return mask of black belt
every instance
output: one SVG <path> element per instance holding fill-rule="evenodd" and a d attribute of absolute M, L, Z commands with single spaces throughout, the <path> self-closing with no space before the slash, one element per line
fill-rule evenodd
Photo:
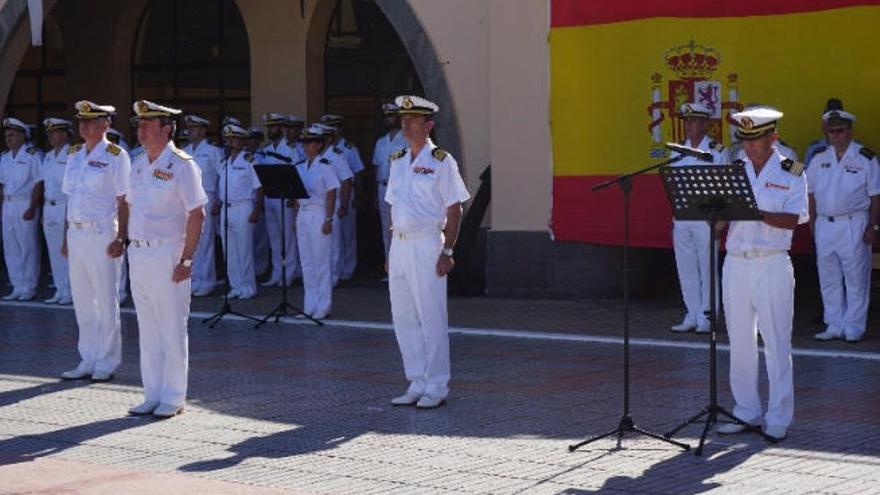
<path fill-rule="evenodd" d="M 825 216 L 826 220 L 830 222 L 834 222 L 837 220 L 851 220 L 858 214 L 854 213 L 850 213 L 852 214 L 848 214 L 833 216 Z"/>

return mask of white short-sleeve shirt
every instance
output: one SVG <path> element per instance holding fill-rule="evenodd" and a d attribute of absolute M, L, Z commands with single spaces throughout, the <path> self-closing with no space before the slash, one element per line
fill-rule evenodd
<path fill-rule="evenodd" d="M 233 158 L 231 157 L 222 162 L 220 172 L 218 194 L 223 201 L 227 202 L 256 199 L 256 190 L 261 188 L 262 186 L 256 173 L 253 166 L 255 162 L 253 154 L 249 152 L 239 151 L 237 155 Z M 227 175 L 228 177 L 228 195 L 226 188 Z M 225 169 L 228 165 L 228 171 Z"/>
<path fill-rule="evenodd" d="M 215 193 L 218 188 L 220 164 L 223 159 L 223 154 L 221 150 L 204 139 L 195 146 L 191 143 L 184 147 L 183 150 L 192 157 L 200 169 L 202 181 L 202 186 L 206 193 Z"/>
<path fill-rule="evenodd" d="M 837 216 L 866 211 L 870 208 L 871 197 L 880 194 L 880 164 L 872 152 L 856 142 L 851 142 L 839 162 L 835 150 L 831 145 L 819 150 L 814 155 L 806 172 L 808 191 L 815 199 L 817 216 Z"/>
<path fill-rule="evenodd" d="M 106 228 L 116 224 L 117 208 L 116 198 L 125 195 L 129 188 L 129 184 L 131 168 L 128 154 L 120 147 L 108 141 L 105 137 L 95 145 L 91 151 L 87 152 L 85 145 L 75 145 L 69 150 L 68 161 L 62 185 L 62 191 L 68 196 L 67 217 L 68 221 L 94 222 Z"/>
<path fill-rule="evenodd" d="M 3 194 L 7 196 L 30 196 L 35 185 L 40 179 L 42 165 L 41 156 L 38 149 L 27 145 L 22 145 L 17 152 L 7 151 L 0 156 L 0 183 L 4 184 Z"/>
<path fill-rule="evenodd" d="M 445 225 L 447 210 L 449 206 L 467 201 L 470 197 L 459 172 L 457 162 L 450 154 L 438 148 L 430 139 L 414 159 L 409 149 L 394 155 L 391 165 L 390 179 L 385 199 L 391 206 L 393 230 L 401 232 L 429 231 L 442 229 Z"/>
<path fill-rule="evenodd" d="M 208 199 L 202 185 L 200 169 L 189 155 L 176 147 L 170 140 L 165 148 L 153 162 L 149 161 L 148 153 L 141 154 L 133 164 L 130 185 L 125 197 L 130 209 L 129 226 L 129 235 L 130 239 L 176 241 L 185 239 L 187 218 L 190 211 L 205 205 Z"/>
<path fill-rule="evenodd" d="M 61 149 L 57 151 L 53 149 L 46 153 L 41 166 L 40 177 L 44 184 L 44 196 L 47 201 L 62 201 L 66 199 L 62 189 L 64 175 L 66 169 L 69 145 L 65 144 Z"/>
<path fill-rule="evenodd" d="M 313 160 L 301 160 L 296 166 L 297 171 L 309 196 L 308 198 L 300 198 L 298 201 L 300 206 L 313 206 L 317 205 L 322 207 L 326 205 L 326 196 L 328 192 L 339 188 L 341 184 L 334 170 L 330 161 L 322 157 L 317 157 Z"/>
<path fill-rule="evenodd" d="M 393 153 L 398 151 L 407 147 L 407 143 L 402 132 L 395 128 L 393 138 L 390 131 L 378 139 L 375 146 L 372 160 L 373 164 L 376 168 L 376 178 L 379 183 L 389 181 L 391 157 Z"/>
<path fill-rule="evenodd" d="M 341 136 L 335 146 L 340 150 L 345 157 L 353 173 L 356 174 L 364 170 L 364 166 L 358 148 L 351 142 L 342 137 Z"/>
<path fill-rule="evenodd" d="M 798 215 L 798 223 L 805 223 L 809 220 L 806 180 L 802 171 L 803 165 L 783 157 L 776 150 L 762 169 L 759 175 L 755 174 L 754 166 L 747 156 L 742 162 L 753 190 L 758 207 L 762 211 L 773 213 L 785 213 Z M 771 226 L 762 221 L 731 221 L 726 244 L 728 252 L 735 253 L 751 251 L 786 250 L 790 249 L 793 231 Z M 791 171 L 786 170 L 783 166 L 783 161 L 790 166 Z"/>

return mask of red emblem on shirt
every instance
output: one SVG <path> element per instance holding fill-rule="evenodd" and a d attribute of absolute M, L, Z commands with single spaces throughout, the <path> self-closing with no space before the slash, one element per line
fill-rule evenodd
<path fill-rule="evenodd" d="M 767 182 L 766 185 L 767 188 L 783 190 L 788 190 L 791 188 L 788 186 L 773 183 L 771 182 Z"/>
<path fill-rule="evenodd" d="M 153 177 L 157 179 L 157 180 L 168 181 L 172 179 L 174 175 L 173 173 L 165 171 L 159 169 L 155 169 L 153 173 Z"/>
<path fill-rule="evenodd" d="M 426 175 L 435 173 L 434 169 L 423 167 L 417 166 L 412 168 L 413 172 L 417 174 L 421 174 Z"/>

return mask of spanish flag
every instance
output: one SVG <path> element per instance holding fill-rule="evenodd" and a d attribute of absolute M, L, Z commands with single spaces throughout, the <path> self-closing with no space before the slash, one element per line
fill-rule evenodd
<path fill-rule="evenodd" d="M 702 102 L 713 110 L 710 129 L 712 138 L 729 147 L 735 129 L 729 116 L 750 102 L 773 106 L 785 112 L 779 130 L 781 139 L 797 151 L 801 159 L 809 142 L 821 137 L 821 114 L 828 97 L 841 98 L 846 109 L 859 117 L 854 128 L 857 139 L 873 149 L 880 140 L 880 17 L 880 1 L 838 0 L 649 0 L 645 1 L 551 0 L 551 118 L 554 164 L 553 232 L 557 240 L 617 245 L 622 243 L 622 193 L 614 188 L 592 193 L 590 187 L 611 177 L 648 166 L 666 157 L 663 143 L 683 140 L 683 124 L 677 109 L 685 102 Z M 659 176 L 649 174 L 636 178 L 632 194 L 631 239 L 634 245 L 646 247 L 670 247 L 671 214 Z"/>

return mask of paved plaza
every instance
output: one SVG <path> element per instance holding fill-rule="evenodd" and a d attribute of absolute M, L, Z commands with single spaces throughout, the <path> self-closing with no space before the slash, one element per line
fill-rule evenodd
<path fill-rule="evenodd" d="M 388 399 L 404 390 L 400 359 L 392 333 L 381 323 L 337 321 L 323 328 L 281 322 L 254 330 L 249 322 L 227 319 L 211 330 L 194 317 L 190 331 L 191 365 L 189 403 L 184 415 L 164 421 L 126 416 L 127 408 L 140 401 L 136 321 L 130 309 L 123 313 L 124 361 L 115 381 L 104 384 L 60 382 L 55 376 L 76 364 L 76 328 L 71 310 L 21 303 L 0 305 L 0 494 L 93 494 L 460 493 L 584 494 L 589 493 L 812 493 L 837 494 L 880 493 L 880 403 L 874 382 L 880 374 L 880 356 L 869 347 L 848 347 L 839 353 L 801 349 L 795 357 L 796 416 L 787 441 L 772 446 L 756 436 L 720 437 L 711 433 L 703 458 L 646 437 L 626 436 L 619 451 L 612 437 L 570 454 L 567 445 L 615 427 L 621 415 L 621 346 L 585 321 L 582 332 L 540 333 L 460 328 L 452 335 L 453 373 L 452 394 L 446 407 L 428 411 L 388 406 Z M 639 426 L 665 432 L 707 404 L 707 356 L 702 339 L 673 340 L 668 332 L 657 331 L 654 339 L 641 338 L 633 349 L 632 412 Z M 730 407 L 726 351 L 719 353 L 722 404 Z M 501 311 L 513 301 L 452 300 L 453 306 L 483 302 L 484 312 Z M 651 314 L 664 311 L 639 309 L 633 320 L 640 326 Z M 679 438 L 694 444 L 700 430 L 694 425 Z M 194 306 L 210 307 L 219 301 L 199 300 Z M 542 302 L 522 303 L 538 311 Z"/>

